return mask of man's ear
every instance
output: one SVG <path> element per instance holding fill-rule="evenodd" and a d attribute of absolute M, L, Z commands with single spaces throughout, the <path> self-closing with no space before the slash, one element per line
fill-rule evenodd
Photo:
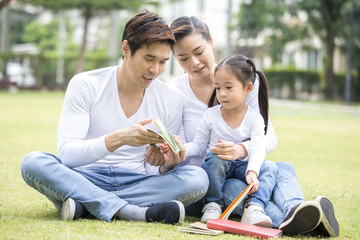
<path fill-rule="evenodd" d="M 127 40 L 124 40 L 122 43 L 122 54 L 124 58 L 124 59 L 128 58 L 128 57 L 130 53 L 130 48 Z"/>
<path fill-rule="evenodd" d="M 253 86 L 254 86 L 252 82 L 249 82 L 247 85 L 247 92 L 248 94 L 252 92 L 253 88 Z"/>

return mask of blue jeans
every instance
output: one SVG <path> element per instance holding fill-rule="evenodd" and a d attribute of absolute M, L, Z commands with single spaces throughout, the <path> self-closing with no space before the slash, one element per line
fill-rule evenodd
<path fill-rule="evenodd" d="M 105 167 L 88 168 L 84 167 L 71 169 L 62 164 L 60 159 L 56 156 L 45 152 L 32 152 L 25 157 L 22 163 L 21 168 L 22 176 L 26 183 L 37 190 L 48 198 L 55 206 L 60 211 L 63 201 L 68 198 L 72 198 L 80 203 L 94 216 L 99 219 L 106 221 L 111 221 L 115 213 L 122 207 L 128 203 L 144 207 L 173 200 L 179 200 L 186 206 L 201 199 L 206 193 L 208 186 L 208 179 L 206 174 L 203 169 L 193 166 L 184 166 L 175 168 L 161 175 L 146 175 L 133 172 L 123 168 L 109 166 Z"/>
<path fill-rule="evenodd" d="M 224 207 L 223 196 L 224 198 L 223 189 L 226 179 L 234 178 L 246 182 L 246 178 L 245 173 L 248 165 L 248 161 L 242 161 L 238 160 L 234 161 L 229 161 L 218 158 L 217 154 L 214 154 L 210 151 L 205 157 L 203 165 L 203 169 L 205 170 L 209 177 L 209 187 L 208 191 L 205 196 L 205 203 L 212 202 L 217 202 L 220 206 Z M 246 201 L 247 204 L 256 204 L 260 206 L 264 209 L 269 201 L 276 182 L 277 168 L 274 162 L 265 160 L 262 165 L 259 174 L 258 179 L 260 183 L 260 186 L 258 190 L 250 195 L 249 196 Z M 237 191 L 236 193 L 237 195 L 242 192 Z"/>
<path fill-rule="evenodd" d="M 277 162 L 276 164 L 278 171 L 276 178 L 276 183 L 274 188 L 272 197 L 272 201 L 267 204 L 265 210 L 266 214 L 272 219 L 273 223 L 273 227 L 279 228 L 285 217 L 289 212 L 292 208 L 305 201 L 304 196 L 298 181 L 295 169 L 291 163 L 285 162 Z M 224 194 L 224 199 L 225 207 L 230 205 L 233 200 L 238 196 L 239 192 L 247 186 L 247 184 L 237 179 L 229 179 L 225 182 L 223 190 Z M 243 209 L 243 201 L 233 212 L 233 214 L 242 215 Z"/>

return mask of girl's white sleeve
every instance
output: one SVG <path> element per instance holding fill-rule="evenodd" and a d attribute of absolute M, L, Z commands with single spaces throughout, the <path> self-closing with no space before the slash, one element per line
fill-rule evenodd
<path fill-rule="evenodd" d="M 263 118 L 259 115 L 258 115 L 253 118 L 249 124 L 250 124 L 251 136 L 250 147 L 248 164 L 247 168 L 246 173 L 250 170 L 251 170 L 255 171 L 259 176 L 260 169 L 263 162 L 265 158 L 266 152 L 264 141 L 265 136 L 264 135 L 264 123 Z"/>
<path fill-rule="evenodd" d="M 66 92 L 58 126 L 57 141 L 58 154 L 63 164 L 70 167 L 76 167 L 89 164 L 101 159 L 110 154 L 105 145 L 105 135 L 94 139 L 85 139 L 90 124 L 91 92 L 86 90 L 86 85 L 75 77 L 70 82 Z"/>

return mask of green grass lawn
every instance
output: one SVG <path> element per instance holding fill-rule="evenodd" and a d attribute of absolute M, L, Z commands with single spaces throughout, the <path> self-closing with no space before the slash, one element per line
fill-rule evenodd
<path fill-rule="evenodd" d="M 216 237 L 189 234 L 178 232 L 176 226 L 138 222 L 115 221 L 108 223 L 96 220 L 83 220 L 68 222 L 61 221 L 57 210 L 45 197 L 26 185 L 21 176 L 19 168 L 23 158 L 29 151 L 40 150 L 56 153 L 56 136 L 57 124 L 64 96 L 64 92 L 24 92 L 13 94 L 0 92 L 0 239 L 251 239 L 246 237 L 228 234 Z M 296 168 L 299 180 L 307 200 L 313 200 L 319 195 L 324 195 L 330 198 L 334 204 L 336 216 L 340 224 L 340 239 L 359 239 L 360 197 L 360 107 L 345 108 L 341 106 L 324 103 L 314 104 L 286 101 L 272 101 L 271 106 L 271 119 L 278 135 L 278 145 L 276 151 L 268 155 L 268 159 L 275 161 L 288 161 L 293 163 Z M 187 222 L 195 221 L 195 218 L 186 218 Z"/>

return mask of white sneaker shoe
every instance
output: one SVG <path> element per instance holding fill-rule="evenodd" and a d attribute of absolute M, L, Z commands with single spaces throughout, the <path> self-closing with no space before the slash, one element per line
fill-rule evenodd
<path fill-rule="evenodd" d="M 249 205 L 244 209 L 243 214 L 241 220 L 241 222 L 249 224 L 255 225 L 272 228 L 272 221 L 270 217 L 266 215 L 264 211 L 259 205 L 253 204 L 254 205 Z"/>
<path fill-rule="evenodd" d="M 214 202 L 210 202 L 205 205 L 202 210 L 202 213 L 204 213 L 201 219 L 201 222 L 205 223 L 209 220 L 212 219 L 216 219 L 220 217 L 222 213 L 222 211 L 221 207 L 218 203 Z"/>

